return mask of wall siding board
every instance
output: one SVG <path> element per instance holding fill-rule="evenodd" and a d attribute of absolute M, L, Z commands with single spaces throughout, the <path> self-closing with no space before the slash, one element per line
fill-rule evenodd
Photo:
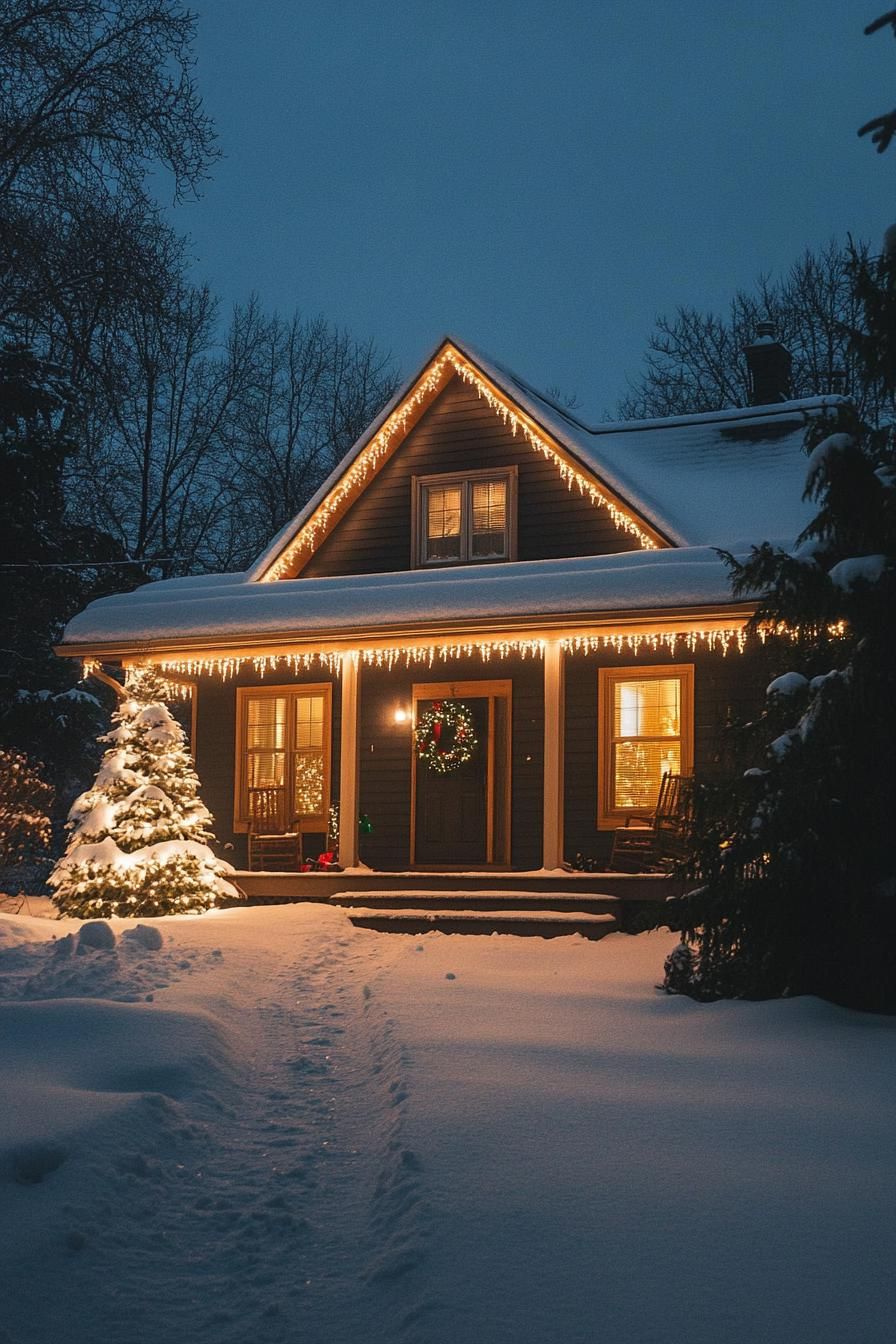
<path fill-rule="evenodd" d="M 598 655 L 575 655 L 567 658 L 565 746 L 565 857 L 572 863 L 578 853 L 605 862 L 609 857 L 614 832 L 597 830 L 598 784 L 597 702 L 599 667 L 630 667 L 636 674 L 639 660 L 631 654 L 607 651 Z M 728 656 L 702 651 L 672 655 L 652 652 L 639 661 L 650 665 L 690 663 L 694 665 L 694 773 L 710 778 L 722 768 L 724 753 L 724 728 L 727 721 L 746 720 L 760 709 L 770 674 L 766 651 L 752 648 L 742 655 L 732 654 Z"/>
<path fill-rule="evenodd" d="M 264 677 L 249 669 L 226 681 L 211 674 L 197 677 L 197 720 L 195 762 L 200 781 L 202 800 L 212 813 L 216 838 L 221 846 L 231 843 L 233 851 L 224 851 L 223 856 L 237 868 L 245 868 L 247 863 L 247 836 L 234 831 L 234 792 L 236 737 L 236 687 L 281 685 L 286 686 L 330 682 L 332 690 L 331 801 L 337 799 L 340 763 L 341 689 L 339 678 L 332 677 L 323 668 L 293 677 L 285 672 L 270 672 Z"/>
<path fill-rule="evenodd" d="M 509 679 L 513 682 L 512 727 L 512 808 L 511 865 L 522 870 L 541 865 L 543 712 L 543 670 L 541 660 L 493 659 L 486 665 L 474 659 L 462 659 L 413 668 L 362 668 L 360 690 L 360 806 L 370 816 L 374 831 L 359 838 L 362 861 L 378 869 L 405 870 L 410 863 L 410 821 L 412 728 L 409 722 L 399 725 L 394 722 L 394 709 L 399 706 L 410 707 L 414 683 Z"/>
<path fill-rule="evenodd" d="M 463 659 L 408 669 L 362 668 L 360 684 L 360 808 L 371 817 L 373 833 L 360 836 L 361 860 L 374 868 L 404 870 L 410 861 L 411 726 L 394 724 L 395 707 L 410 705 L 413 682 L 509 679 L 513 682 L 512 727 L 512 867 L 522 870 L 540 867 L 542 850 L 543 706 L 543 665 L 540 659 L 507 658 L 483 664 L 477 659 Z M 339 680 L 320 670 L 296 677 L 274 672 L 264 678 L 248 671 L 226 682 L 211 675 L 198 678 L 196 763 L 204 801 L 213 814 L 218 841 L 235 847 L 225 855 L 239 868 L 246 864 L 246 836 L 233 831 L 236 686 L 333 682 L 332 795 L 338 797 L 341 697 Z M 577 853 L 607 860 L 613 833 L 597 831 L 597 691 L 599 666 L 638 668 L 638 660 L 632 654 L 606 652 L 599 655 L 572 655 L 566 659 L 565 732 L 565 857 L 572 861 Z M 695 667 L 695 770 L 704 775 L 718 771 L 723 757 L 723 728 L 728 718 L 746 720 L 762 705 L 764 688 L 770 678 L 769 655 L 761 649 L 740 656 L 699 653 L 674 657 L 654 652 L 640 662 L 661 663 L 692 662 Z"/>
<path fill-rule="evenodd" d="M 411 505 L 412 477 L 514 465 L 518 468 L 518 559 L 525 560 L 614 553 L 638 548 L 634 538 L 616 529 L 605 511 L 594 506 L 575 489 L 569 491 L 555 468 L 510 430 L 469 387 L 456 378 L 446 386 L 364 492 L 355 501 L 301 572 L 308 577 L 401 571 L 411 568 Z"/>

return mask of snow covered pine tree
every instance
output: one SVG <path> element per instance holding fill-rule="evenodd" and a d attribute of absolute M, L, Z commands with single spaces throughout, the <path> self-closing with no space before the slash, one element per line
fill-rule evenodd
<path fill-rule="evenodd" d="M 697 791 L 693 854 L 683 875 L 698 885 L 680 904 L 684 946 L 666 965 L 666 989 L 705 999 L 811 993 L 871 1011 L 896 1012 L 896 859 L 893 752 L 896 731 L 896 414 L 878 429 L 862 424 L 850 405 L 838 404 L 830 417 L 810 424 L 805 445 L 809 454 L 805 494 L 820 507 L 791 554 L 764 543 L 741 565 L 728 555 L 735 595 L 759 597 L 752 628 L 790 633 L 770 639 L 779 672 L 768 687 L 766 709 L 758 721 L 741 729 L 740 767 L 730 780 Z M 888 253 L 875 261 L 855 258 L 854 284 L 865 314 L 865 330 L 853 337 L 869 383 L 876 383 L 892 408 L 896 397 L 896 239 L 888 237 Z"/>
<path fill-rule="evenodd" d="M 75 800 L 69 815 L 70 838 L 65 852 L 48 880 L 54 891 L 54 901 L 62 914 L 84 918 L 157 915 L 203 911 L 215 905 L 220 897 L 237 897 L 239 892 L 224 876 L 234 870 L 211 852 L 211 815 L 198 797 L 199 784 L 181 727 L 164 704 L 166 684 L 153 669 L 143 669 L 129 674 L 126 693 L 113 717 L 114 728 L 99 740 L 108 744 L 92 788 Z"/>

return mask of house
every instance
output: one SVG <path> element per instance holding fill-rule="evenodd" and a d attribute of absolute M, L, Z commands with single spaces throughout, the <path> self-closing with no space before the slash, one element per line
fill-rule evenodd
<path fill-rule="evenodd" d="M 248 572 L 168 580 L 95 602 L 69 624 L 58 652 L 93 663 L 154 664 L 194 688 L 194 756 L 219 839 L 233 841 L 237 868 L 245 868 L 247 834 L 263 811 L 267 829 L 299 830 L 307 854 L 326 849 L 331 810 L 337 804 L 340 863 L 390 871 L 555 870 L 578 853 L 605 860 L 613 828 L 653 807 L 663 772 L 710 771 L 718 759 L 725 720 L 757 707 L 767 678 L 761 642 L 744 636 L 752 605 L 732 599 L 727 570 L 714 547 L 738 551 L 764 539 L 791 544 L 810 517 L 803 499 L 805 419 L 839 400 L 782 401 L 790 357 L 767 331 L 748 352 L 759 405 L 719 413 L 590 427 L 460 340 L 445 339 Z"/>

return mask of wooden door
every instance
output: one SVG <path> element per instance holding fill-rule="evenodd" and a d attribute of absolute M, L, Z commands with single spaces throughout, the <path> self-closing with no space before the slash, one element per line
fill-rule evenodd
<path fill-rule="evenodd" d="M 413 687 L 416 723 L 436 701 L 462 701 L 472 717 L 476 743 L 472 759 L 445 773 L 434 770 L 412 753 L 412 864 L 432 868 L 477 868 L 487 864 L 508 865 L 510 856 L 510 810 L 511 682 L 472 681 L 461 683 L 429 683 Z"/>
<path fill-rule="evenodd" d="M 472 716 L 477 741 L 471 760 L 446 773 L 439 773 L 421 762 L 417 767 L 415 862 L 425 866 L 459 865 L 482 866 L 488 861 L 488 773 L 489 699 L 464 697 L 463 702 Z M 417 707 L 418 717 L 433 705 L 433 700 L 420 700 Z"/>

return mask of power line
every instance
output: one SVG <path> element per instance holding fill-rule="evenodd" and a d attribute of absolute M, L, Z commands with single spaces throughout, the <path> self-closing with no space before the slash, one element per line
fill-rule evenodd
<path fill-rule="evenodd" d="M 133 567 L 150 568 L 165 563 L 171 563 L 181 558 L 177 557 L 155 557 L 147 560 L 100 561 L 58 562 L 0 562 L 0 569 L 85 569 L 105 567 Z"/>

